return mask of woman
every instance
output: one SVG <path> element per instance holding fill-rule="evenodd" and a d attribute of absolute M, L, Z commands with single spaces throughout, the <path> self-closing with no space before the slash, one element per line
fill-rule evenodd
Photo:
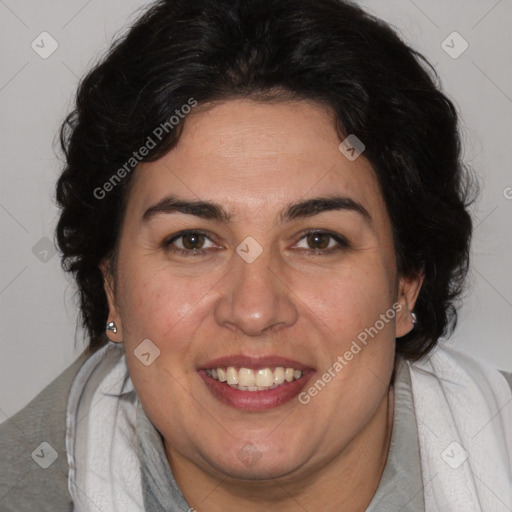
<path fill-rule="evenodd" d="M 1 427 L 13 446 L 4 456 L 14 468 L 1 485 L 23 477 L 23 491 L 7 495 L 7 510 L 199 510 L 444 511 L 511 510 L 512 391 L 503 374 L 437 342 L 455 326 L 455 305 L 467 273 L 471 225 L 467 209 L 473 191 L 461 160 L 455 108 L 434 84 L 433 71 L 385 25 L 351 4 L 337 0 L 193 1 L 162 0 L 150 8 L 80 85 L 75 108 L 61 130 L 67 162 L 56 189 L 61 211 L 57 234 L 65 269 L 74 274 L 80 292 L 82 319 L 90 337 L 89 350 L 41 396 L 15 417 L 15 425 L 33 423 L 34 438 L 47 441 L 32 457 L 59 459 L 45 471 L 18 461 L 15 434 Z"/>

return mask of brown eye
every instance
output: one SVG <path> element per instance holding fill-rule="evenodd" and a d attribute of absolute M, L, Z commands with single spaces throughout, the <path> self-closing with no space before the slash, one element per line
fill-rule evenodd
<path fill-rule="evenodd" d="M 182 235 L 182 242 L 183 248 L 190 250 L 201 249 L 205 241 L 206 237 L 205 235 L 200 233 L 194 232 L 190 232 Z"/>
<path fill-rule="evenodd" d="M 213 248 L 215 244 L 211 240 L 207 234 L 197 231 L 184 231 L 175 235 L 164 243 L 165 248 L 177 254 L 184 255 L 194 256 L 206 254 L 207 250 Z"/>
<path fill-rule="evenodd" d="M 315 254 L 328 254 L 340 250 L 350 248 L 348 241 L 343 236 L 325 231 L 311 231 L 304 234 L 297 245 L 298 248 L 308 250 Z"/>
<path fill-rule="evenodd" d="M 328 248 L 330 240 L 333 237 L 326 233 L 310 233 L 306 238 L 308 245 L 313 249 L 324 249 Z"/>

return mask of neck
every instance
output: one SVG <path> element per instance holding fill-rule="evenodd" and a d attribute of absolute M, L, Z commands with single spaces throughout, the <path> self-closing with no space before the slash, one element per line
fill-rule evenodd
<path fill-rule="evenodd" d="M 341 509 L 345 512 L 360 512 L 365 510 L 372 500 L 380 481 L 386 462 L 390 444 L 393 420 L 394 400 L 393 386 L 389 393 L 385 395 L 375 414 L 370 421 L 346 447 L 329 461 L 323 462 L 321 467 L 310 468 L 308 472 L 299 476 L 292 474 L 284 477 L 255 481 L 240 480 L 224 474 L 211 474 L 198 467 L 166 445 L 166 451 L 175 478 L 187 502 L 198 512 L 225 512 L 229 510 L 244 510 L 244 512 L 258 512 L 264 509 L 270 512 L 297 512 L 297 507 L 307 510 L 322 510 L 326 512 L 336 512 Z"/>

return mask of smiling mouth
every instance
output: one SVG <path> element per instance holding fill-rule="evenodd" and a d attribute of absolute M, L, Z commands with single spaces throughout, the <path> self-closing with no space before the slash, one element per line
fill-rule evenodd
<path fill-rule="evenodd" d="M 217 366 L 213 367 L 200 369 L 197 372 L 214 398 L 227 405 L 238 410 L 248 412 L 261 412 L 275 408 L 289 402 L 299 394 L 316 372 L 310 368 L 297 369 L 291 366 L 266 366 L 252 365 L 253 369 L 246 366 Z"/>
<path fill-rule="evenodd" d="M 214 380 L 224 383 L 232 388 L 244 391 L 262 391 L 274 389 L 279 387 L 285 383 L 289 383 L 297 380 L 303 377 L 304 371 L 290 367 L 285 367 L 281 366 L 275 367 L 268 367 L 257 369 L 230 366 L 228 367 L 220 367 L 205 370 L 205 373 Z"/>

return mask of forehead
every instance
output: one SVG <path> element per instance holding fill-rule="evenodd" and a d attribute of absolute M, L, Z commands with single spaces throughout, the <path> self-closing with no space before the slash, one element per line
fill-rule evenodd
<path fill-rule="evenodd" d="M 211 200 L 220 203 L 236 217 L 253 216 L 256 212 L 260 218 L 275 213 L 285 204 L 302 199 L 332 194 L 343 195 L 363 204 L 373 215 L 382 215 L 383 201 L 375 174 L 369 162 L 362 156 L 351 162 L 339 149 L 340 137 L 336 130 L 335 117 L 326 107 L 312 102 L 300 101 L 263 102 L 248 100 L 231 100 L 204 108 L 187 117 L 178 144 L 169 152 L 157 161 L 141 164 L 135 173 L 130 200 L 131 206 L 140 211 L 170 194 L 191 199 Z"/>

